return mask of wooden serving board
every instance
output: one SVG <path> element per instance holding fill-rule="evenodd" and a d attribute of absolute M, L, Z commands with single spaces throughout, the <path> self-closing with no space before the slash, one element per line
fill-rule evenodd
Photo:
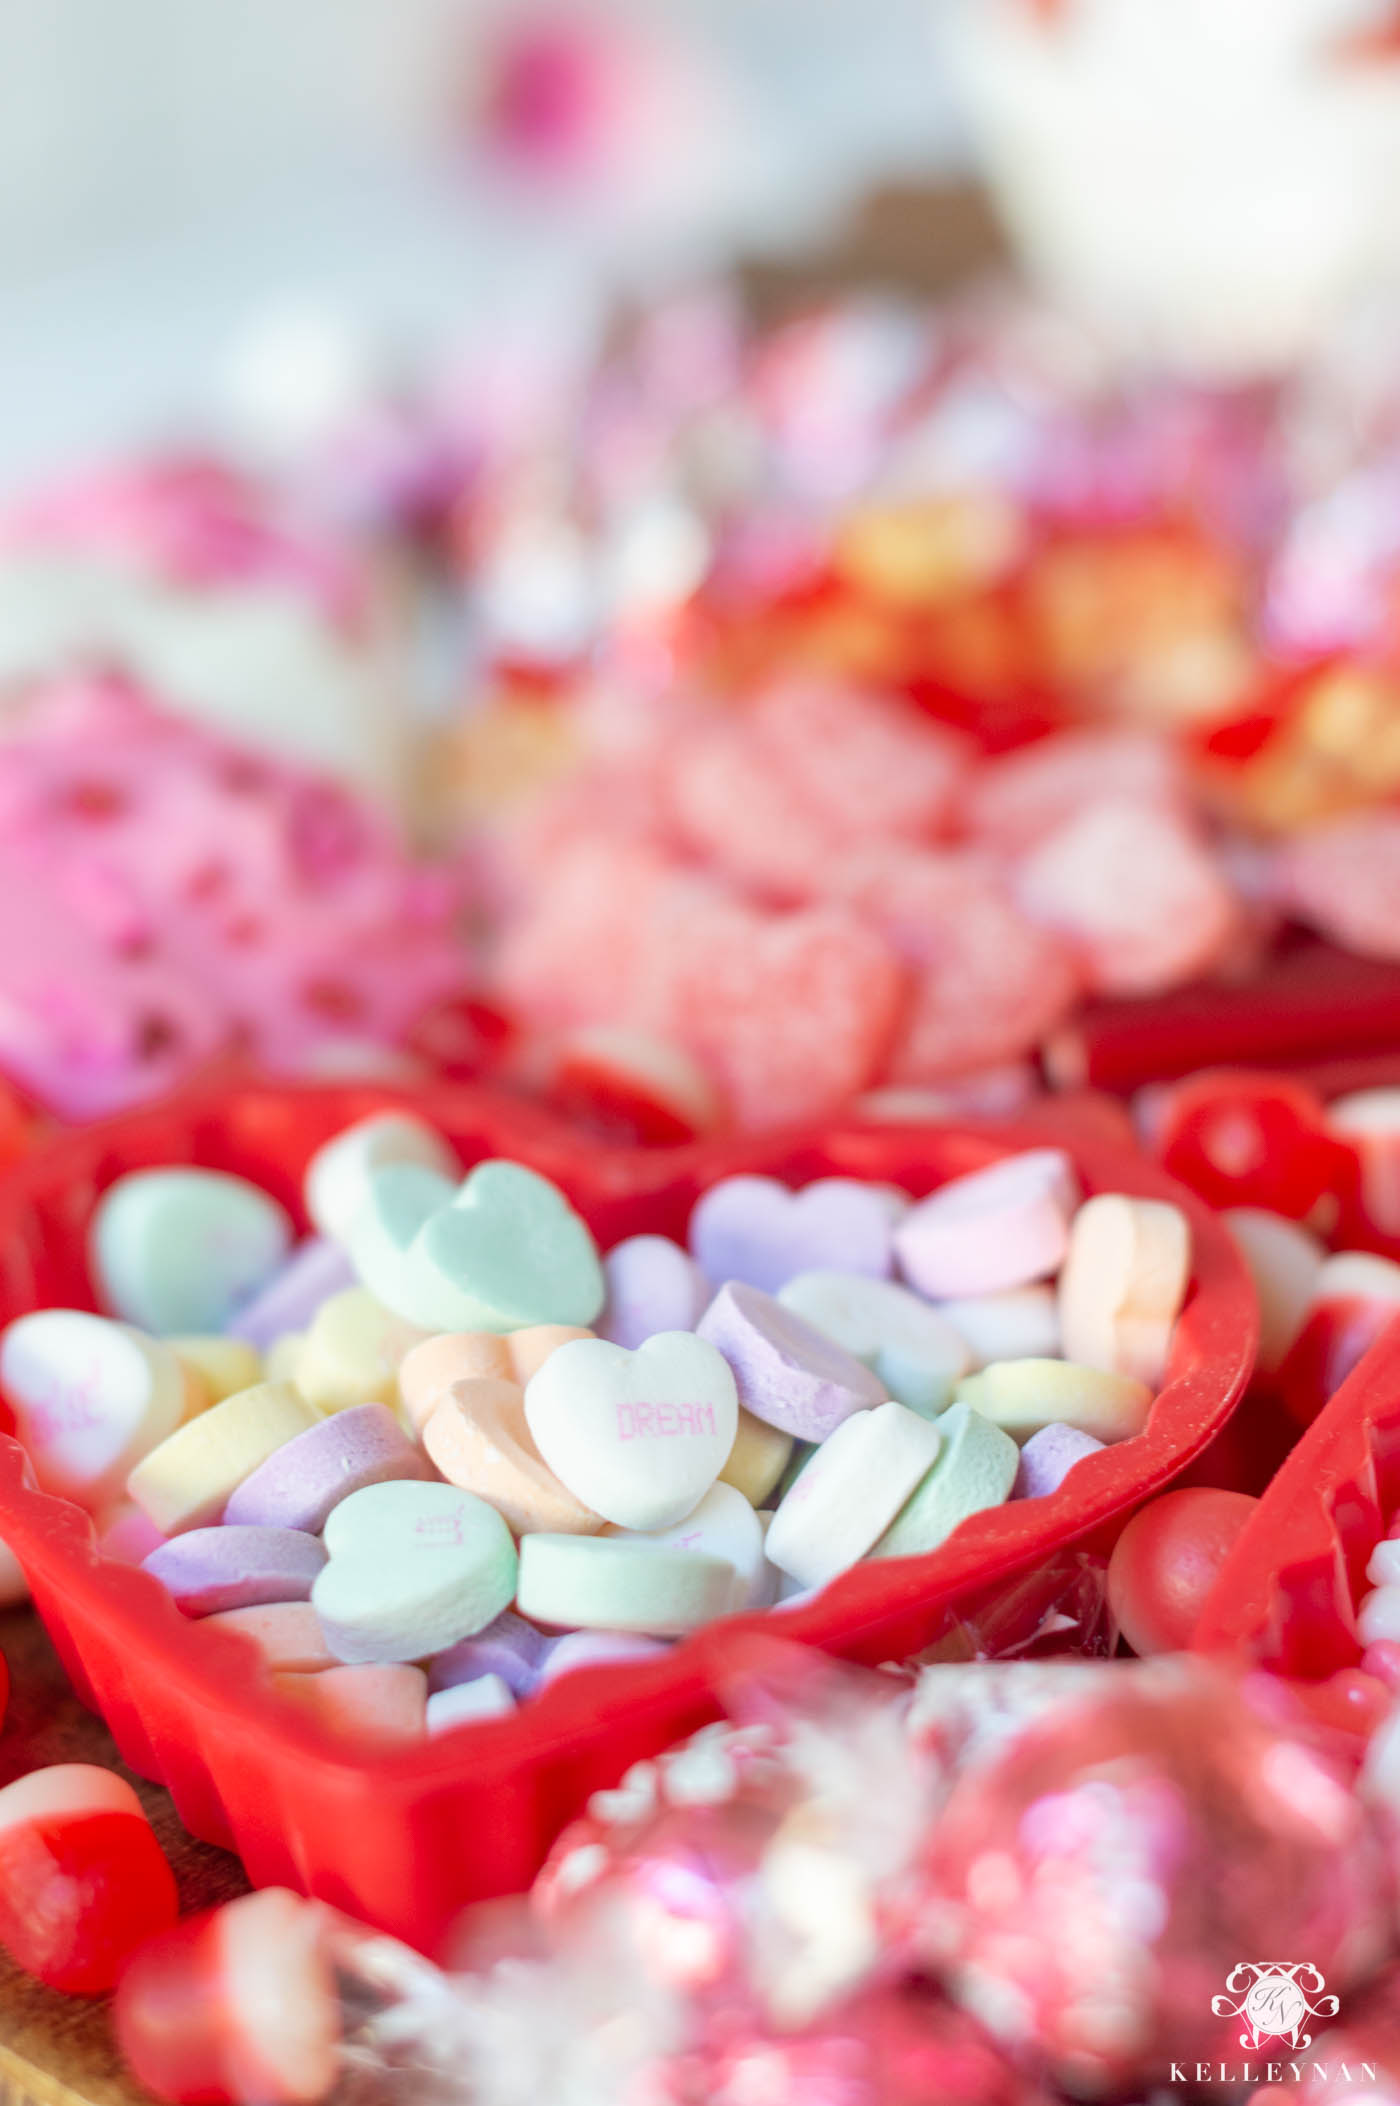
<path fill-rule="evenodd" d="M 176 1877 L 184 1912 L 211 1906 L 246 1891 L 247 1883 L 235 1857 L 191 1839 L 182 1828 L 168 1794 L 124 1768 L 106 1728 L 74 1698 L 40 1623 L 30 1609 L 0 1612 L 0 1644 L 11 1674 L 11 1697 L 0 1741 L 0 1787 L 37 1766 L 66 1762 L 95 1763 L 116 1770 L 136 1787 Z M 111 2033 L 107 2000 L 63 1997 L 21 1974 L 0 1951 L 0 2106 L 139 2106 L 147 2097 L 123 2072 Z"/>

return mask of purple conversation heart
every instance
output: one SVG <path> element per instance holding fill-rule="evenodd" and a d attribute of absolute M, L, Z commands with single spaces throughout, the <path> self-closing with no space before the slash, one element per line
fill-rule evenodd
<path fill-rule="evenodd" d="M 552 1642 L 544 1633 L 508 1609 L 483 1630 L 438 1654 L 429 1665 L 429 1689 L 433 1693 L 495 1673 L 519 1698 L 528 1695 L 536 1685 L 538 1673 Z"/>
<path fill-rule="evenodd" d="M 866 1366 L 764 1292 L 738 1281 L 723 1287 L 697 1326 L 698 1334 L 719 1350 L 733 1370 L 740 1402 L 752 1415 L 802 1441 L 821 1442 L 853 1413 L 886 1402 L 886 1388 Z"/>
<path fill-rule="evenodd" d="M 821 1179 L 796 1192 L 767 1176 L 736 1176 L 717 1183 L 696 1205 L 690 1223 L 690 1246 L 703 1272 L 717 1284 L 736 1279 L 773 1295 L 792 1278 L 806 1271 L 833 1270 L 885 1279 L 894 1272 L 893 1230 L 908 1204 L 888 1187 L 841 1178 Z"/>
<path fill-rule="evenodd" d="M 233 1609 L 309 1600 L 313 1582 L 326 1562 L 326 1551 L 316 1537 L 289 1529 L 215 1526 L 189 1531 L 164 1543 L 144 1560 L 142 1568 L 160 1580 L 186 1616 L 201 1617 Z"/>
<path fill-rule="evenodd" d="M 342 1248 L 324 1239 L 311 1237 L 299 1245 L 280 1269 L 228 1322 L 226 1331 L 263 1351 L 280 1336 L 305 1330 L 324 1301 L 357 1283 L 355 1273 Z"/>
<path fill-rule="evenodd" d="M 426 1480 L 435 1476 L 430 1464 L 385 1405 L 372 1403 L 343 1410 L 301 1433 L 275 1451 L 235 1490 L 224 1509 L 224 1524 L 319 1533 L 334 1507 L 350 1494 L 372 1484 L 403 1479 Z"/>
<path fill-rule="evenodd" d="M 713 1293 L 709 1281 L 694 1260 L 678 1243 L 658 1235 L 638 1235 L 621 1242 L 603 1259 L 608 1301 L 595 1330 L 611 1342 L 633 1351 L 660 1332 L 694 1329 Z"/>
<path fill-rule="evenodd" d="M 1101 1451 L 1105 1444 L 1078 1429 L 1063 1423 L 1055 1423 L 1043 1427 L 1028 1439 L 1021 1451 L 1017 1473 L 1010 1496 L 1015 1499 L 1044 1497 L 1056 1491 L 1074 1466 L 1086 1456 Z"/>

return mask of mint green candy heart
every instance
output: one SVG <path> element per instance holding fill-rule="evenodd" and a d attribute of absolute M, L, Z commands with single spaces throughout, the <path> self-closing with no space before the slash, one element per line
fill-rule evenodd
<path fill-rule="evenodd" d="M 429 1331 L 508 1331 L 544 1323 L 589 1326 L 602 1310 L 606 1290 L 600 1259 L 588 1228 L 553 1183 L 518 1163 L 494 1159 L 477 1166 L 455 1192 L 430 1174 L 403 1169 L 381 1171 L 371 1180 L 370 1199 L 351 1242 L 351 1256 L 364 1283 L 397 1314 Z"/>
<path fill-rule="evenodd" d="M 156 1336 L 221 1332 L 230 1317 L 279 1268 L 292 1242 L 292 1223 L 283 1208 L 256 1185 L 230 1174 L 195 1168 L 169 1168 L 129 1173 L 111 1186 L 97 1206 L 90 1231 L 89 1260 L 100 1300 L 117 1316 Z"/>
<path fill-rule="evenodd" d="M 345 1246 L 361 1284 L 384 1306 L 400 1316 L 409 1316 L 406 1304 L 412 1301 L 417 1267 L 411 1253 L 417 1236 L 434 1213 L 452 1204 L 459 1187 L 450 1179 L 420 1164 L 395 1164 L 370 1173 L 367 1201 L 357 1212 Z"/>

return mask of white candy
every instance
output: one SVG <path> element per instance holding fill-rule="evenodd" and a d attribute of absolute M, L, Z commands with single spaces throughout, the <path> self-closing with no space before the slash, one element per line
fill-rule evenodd
<path fill-rule="evenodd" d="M 893 1401 L 848 1417 L 818 1449 L 779 1506 L 768 1531 L 767 1556 L 774 1565 L 806 1586 L 819 1586 L 858 1561 L 875 1544 L 936 1461 L 941 1443 L 937 1426 Z"/>
<path fill-rule="evenodd" d="M 960 1334 L 970 1351 L 972 1371 L 999 1359 L 1059 1358 L 1061 1347 L 1058 1303 L 1055 1289 L 1047 1285 L 1035 1285 L 982 1296 L 946 1301 L 939 1305 L 939 1314 Z"/>
<path fill-rule="evenodd" d="M 1019 1450 L 1009 1436 L 965 1403 L 955 1403 L 937 1424 L 943 1443 L 939 1458 L 869 1554 L 876 1559 L 926 1554 L 940 1547 L 963 1521 L 977 1512 L 1002 1504 L 1010 1495 L 1019 1462 Z"/>
<path fill-rule="evenodd" d="M 1327 1255 L 1322 1243 L 1300 1224 L 1266 1210 L 1242 1208 L 1223 1211 L 1221 1218 L 1233 1237 L 1251 1275 L 1260 1305 L 1260 1338 L 1257 1363 L 1261 1374 L 1275 1374 L 1299 1333 Z"/>
<path fill-rule="evenodd" d="M 488 1673 L 462 1684 L 449 1687 L 428 1695 L 426 1707 L 426 1730 L 429 1737 L 434 1737 L 460 1725 L 505 1715 L 516 1709 L 516 1699 L 510 1688 L 499 1675 Z"/>
<path fill-rule="evenodd" d="M 1372 1587 L 1400 1586 L 1400 1539 L 1386 1538 L 1376 1545 L 1367 1567 L 1366 1576 Z"/>
<path fill-rule="evenodd" d="M 1143 1431 L 1152 1402 L 1153 1391 L 1135 1378 L 1062 1361 L 1034 1359 L 996 1363 L 960 1383 L 956 1401 L 969 1405 L 1020 1443 L 1048 1425 L 1066 1424 L 1106 1444 L 1130 1438 Z"/>
<path fill-rule="evenodd" d="M 453 1150 L 436 1130 L 410 1112 L 388 1111 L 370 1116 L 345 1129 L 313 1155 L 306 1172 L 303 1190 L 307 1212 L 319 1235 L 345 1245 L 368 1198 L 371 1176 L 390 1165 L 412 1164 L 432 1171 L 455 1186 L 462 1174 Z"/>
<path fill-rule="evenodd" d="M 1378 1642 L 1400 1640 L 1400 1584 L 1387 1584 L 1378 1587 L 1368 1595 L 1361 1605 L 1357 1620 L 1357 1629 L 1362 1645 L 1367 1646 Z"/>
<path fill-rule="evenodd" d="M 727 1483 L 715 1482 L 690 1515 L 668 1528 L 649 1532 L 606 1529 L 603 1534 L 616 1540 L 698 1551 L 727 1561 L 734 1570 L 736 1582 L 734 1608 L 760 1605 L 756 1598 L 766 1590 L 768 1569 L 764 1548 L 764 1521 L 740 1491 Z"/>
<path fill-rule="evenodd" d="M 539 1452 L 552 1472 L 586 1507 L 622 1528 L 651 1532 L 668 1527 L 691 1514 L 727 1462 L 738 1427 L 738 1394 L 729 1364 L 714 1346 L 688 1332 L 659 1333 L 633 1352 L 598 1338 L 573 1340 L 558 1348 L 531 1379 L 525 1391 L 525 1415 Z"/>
<path fill-rule="evenodd" d="M 971 1357 L 964 1338 L 941 1313 L 911 1291 L 892 1282 L 855 1274 L 824 1270 L 802 1273 L 781 1287 L 776 1299 L 872 1369 L 895 1400 L 924 1416 L 933 1416 L 945 1409 L 960 1378 L 968 1371 Z"/>
<path fill-rule="evenodd" d="M 132 1468 L 181 1424 L 186 1402 L 185 1374 L 177 1357 L 166 1345 L 124 1325 L 81 1311 L 49 1309 L 22 1316 L 7 1328 L 0 1350 L 0 1380 L 15 1416 L 19 1433 L 42 1487 L 96 1509 L 119 1495 Z"/>

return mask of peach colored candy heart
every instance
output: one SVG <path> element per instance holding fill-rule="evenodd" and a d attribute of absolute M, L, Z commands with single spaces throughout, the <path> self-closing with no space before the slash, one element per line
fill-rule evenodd
<path fill-rule="evenodd" d="M 480 1496 L 494 1506 L 517 1537 L 540 1531 L 569 1534 L 594 1534 L 603 1527 L 602 1517 L 583 1505 L 557 1479 L 542 1459 L 526 1419 L 523 1389 L 516 1383 L 495 1378 L 477 1378 L 455 1382 L 441 1395 L 422 1430 L 423 1447 L 446 1481 Z"/>
<path fill-rule="evenodd" d="M 1075 1216 L 1059 1285 L 1062 1345 L 1066 1361 L 1132 1377 L 1154 1388 L 1163 1380 L 1174 1325 L 1187 1291 L 1191 1258 L 1191 1229 L 1181 1210 L 1169 1203 L 1106 1193 L 1088 1201 Z"/>
<path fill-rule="evenodd" d="M 328 1730 L 370 1745 L 394 1746 L 423 1739 L 426 1732 L 427 1676 L 419 1667 L 399 1663 L 375 1663 L 338 1666 L 310 1673 L 283 1672 L 273 1675 L 277 1690 L 313 1713 Z"/>
<path fill-rule="evenodd" d="M 430 1338 L 407 1353 L 399 1369 L 399 1393 L 402 1410 L 414 1430 L 420 1433 L 444 1394 L 456 1382 L 482 1380 L 510 1382 L 522 1389 L 549 1357 L 562 1344 L 595 1335 L 590 1329 L 554 1324 L 527 1327 L 505 1335 L 481 1331 L 446 1333 Z"/>
<path fill-rule="evenodd" d="M 206 1627 L 230 1630 L 247 1638 L 256 1646 L 265 1664 L 274 1671 L 293 1673 L 313 1673 L 336 1668 L 339 1664 L 328 1648 L 317 1613 L 309 1601 L 288 1601 L 222 1611 L 202 1620 Z"/>

